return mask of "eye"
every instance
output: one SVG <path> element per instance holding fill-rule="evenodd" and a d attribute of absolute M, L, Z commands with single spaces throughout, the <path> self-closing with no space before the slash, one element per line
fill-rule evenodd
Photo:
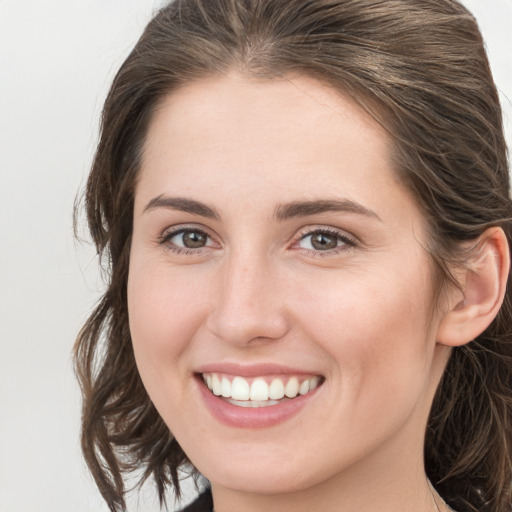
<path fill-rule="evenodd" d="M 302 235 L 297 244 L 298 247 L 309 251 L 322 252 L 336 251 L 336 250 L 349 248 L 355 246 L 355 241 L 346 235 L 334 230 L 324 229 L 317 229 Z"/>
<path fill-rule="evenodd" d="M 171 249 L 178 250 L 190 250 L 199 249 L 213 245 L 211 240 L 208 234 L 201 230 L 193 228 L 182 228 L 180 229 L 171 231 L 166 233 L 162 238 L 162 243 L 168 245 Z"/>

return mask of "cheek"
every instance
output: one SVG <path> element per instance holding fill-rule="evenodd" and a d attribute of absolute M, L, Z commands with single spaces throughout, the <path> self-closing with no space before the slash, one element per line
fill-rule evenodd
<path fill-rule="evenodd" d="M 360 405 L 372 401 L 377 410 L 383 408 L 393 394 L 398 398 L 420 394 L 427 381 L 432 354 L 433 341 L 427 332 L 427 317 L 431 297 L 428 273 L 422 267 L 411 269 L 390 266 L 387 270 L 372 273 L 371 269 L 341 276 L 338 282 L 330 276 L 323 281 L 316 281 L 317 292 L 313 294 L 302 291 L 303 300 L 300 304 L 301 311 L 298 315 L 307 320 L 302 323 L 309 336 L 316 341 L 331 358 L 333 370 L 333 376 L 343 389 L 347 400 Z"/>
<path fill-rule="evenodd" d="M 144 383 L 150 394 L 162 387 L 162 383 L 173 380 L 177 381 L 188 367 L 182 363 L 187 348 L 193 339 L 203 319 L 203 309 L 204 288 L 200 278 L 191 279 L 184 273 L 172 272 L 172 268 L 153 259 L 145 259 L 135 252 L 131 256 L 128 284 L 128 305 L 130 329 L 137 365 Z"/>

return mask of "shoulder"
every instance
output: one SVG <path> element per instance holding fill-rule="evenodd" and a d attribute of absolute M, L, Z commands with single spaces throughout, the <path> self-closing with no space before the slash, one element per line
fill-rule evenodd
<path fill-rule="evenodd" d="M 190 504 L 185 508 L 180 511 L 182 512 L 213 512 L 213 502 L 210 487 L 201 494 L 199 496 L 195 501 Z"/>

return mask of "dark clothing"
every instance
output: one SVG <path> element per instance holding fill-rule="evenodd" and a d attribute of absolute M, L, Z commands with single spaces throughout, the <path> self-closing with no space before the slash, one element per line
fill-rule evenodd
<path fill-rule="evenodd" d="M 213 512 L 213 501 L 210 487 L 208 488 L 192 503 L 180 512 Z"/>

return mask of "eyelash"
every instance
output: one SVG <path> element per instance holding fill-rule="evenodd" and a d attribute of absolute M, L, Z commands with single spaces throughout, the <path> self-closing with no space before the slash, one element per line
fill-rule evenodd
<path fill-rule="evenodd" d="M 326 257 L 342 253 L 354 248 L 357 246 L 357 240 L 344 232 L 341 232 L 335 229 L 324 227 L 316 227 L 314 228 L 308 228 L 302 232 L 292 246 L 291 247 L 317 257 Z M 336 238 L 337 242 L 342 242 L 343 245 L 335 248 L 322 251 L 323 250 L 308 249 L 299 247 L 300 242 L 316 234 L 327 235 Z"/>
<path fill-rule="evenodd" d="M 323 257 L 341 253 L 354 248 L 357 246 L 357 240 L 343 232 L 331 228 L 321 227 L 307 228 L 301 232 L 291 246 L 291 248 L 316 257 Z M 210 249 L 209 245 L 197 248 L 187 248 L 174 245 L 170 242 L 172 238 L 183 233 L 192 232 L 204 236 L 211 241 L 212 237 L 204 230 L 191 226 L 177 226 L 164 232 L 158 239 L 158 244 L 166 246 L 167 250 L 180 255 L 198 255 L 202 253 L 204 249 Z M 343 245 L 332 249 L 323 250 L 319 250 L 303 248 L 299 246 L 300 242 L 316 234 L 321 234 L 336 238 L 337 242 L 342 242 Z"/>
<path fill-rule="evenodd" d="M 183 255 L 197 255 L 201 254 L 203 250 L 209 248 L 208 246 L 197 248 L 196 249 L 177 246 L 171 243 L 172 238 L 178 235 L 189 232 L 196 233 L 205 236 L 208 240 L 212 240 L 212 238 L 205 230 L 192 226 L 177 226 L 165 231 L 158 239 L 158 244 L 166 246 L 166 249 L 176 254 Z"/>

